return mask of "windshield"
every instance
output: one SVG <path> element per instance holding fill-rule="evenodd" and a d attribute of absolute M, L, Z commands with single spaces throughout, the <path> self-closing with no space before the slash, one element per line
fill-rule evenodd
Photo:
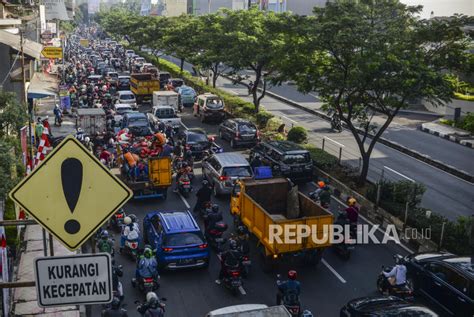
<path fill-rule="evenodd" d="M 166 119 L 173 118 L 177 117 L 173 109 L 159 109 L 155 112 L 155 116 L 162 119 Z"/>
<path fill-rule="evenodd" d="M 116 73 L 109 73 L 109 76 L 113 78 L 118 78 L 118 74 Z"/>
<path fill-rule="evenodd" d="M 164 245 L 168 247 L 175 247 L 184 246 L 195 245 L 199 245 L 204 243 L 202 238 L 198 235 L 194 233 L 186 232 L 185 233 L 181 233 L 169 235 L 165 237 L 164 241 Z"/>
<path fill-rule="evenodd" d="M 131 117 L 133 118 L 129 118 L 129 127 L 139 127 L 148 126 L 148 122 L 147 118 L 139 117 L 140 118 L 135 118 Z"/>
<path fill-rule="evenodd" d="M 208 98 L 206 104 L 207 107 L 211 109 L 218 109 L 223 107 L 223 104 L 221 100 L 216 98 Z"/>
<path fill-rule="evenodd" d="M 243 133 L 255 133 L 256 131 L 256 127 L 253 125 L 249 123 L 243 123 L 239 125 L 239 131 Z"/>
<path fill-rule="evenodd" d="M 237 167 L 225 167 L 223 170 L 223 176 L 234 177 L 251 177 L 252 175 L 251 169 L 250 166 L 239 166 Z"/>
<path fill-rule="evenodd" d="M 192 96 L 196 95 L 195 94 L 195 92 L 191 89 L 183 89 L 185 90 L 181 90 L 181 95 Z"/>
<path fill-rule="evenodd" d="M 206 135 L 205 134 L 197 133 L 191 133 L 189 134 L 188 135 L 187 140 L 188 144 L 190 142 L 207 142 L 208 140 Z"/>
<path fill-rule="evenodd" d="M 120 94 L 120 99 L 125 100 L 131 100 L 135 99 L 135 96 L 132 94 L 122 94 L 121 96 Z"/>
<path fill-rule="evenodd" d="M 308 163 L 310 162 L 310 158 L 309 153 L 301 153 L 297 154 L 288 154 L 283 157 L 283 163 L 287 164 L 304 163 Z"/>
<path fill-rule="evenodd" d="M 127 112 L 128 112 L 132 111 L 131 107 L 121 107 L 116 109 L 117 114 L 123 115 L 124 114 Z"/>

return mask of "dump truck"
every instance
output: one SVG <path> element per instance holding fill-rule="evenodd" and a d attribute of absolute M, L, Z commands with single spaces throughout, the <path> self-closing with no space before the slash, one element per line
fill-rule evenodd
<path fill-rule="evenodd" d="M 131 91 L 136 95 L 137 104 L 141 104 L 144 101 L 151 101 L 152 96 L 154 91 L 160 91 L 160 82 L 158 78 L 154 75 L 150 73 L 132 73 L 131 76 L 130 83 Z"/>
<path fill-rule="evenodd" d="M 148 168 L 148 175 L 140 175 L 137 177 L 130 172 L 130 167 L 122 154 L 120 146 L 117 146 L 117 155 L 119 159 L 117 160 L 118 168 L 113 172 L 134 192 L 134 199 L 161 198 L 165 200 L 167 197 L 167 193 L 168 187 L 172 185 L 172 180 L 171 157 L 150 157 L 143 159 Z"/>
<path fill-rule="evenodd" d="M 261 180 L 240 180 L 235 183 L 231 197 L 231 211 L 236 225 L 243 224 L 258 240 L 257 246 L 262 257 L 265 271 L 271 271 L 277 263 L 283 258 L 299 256 L 306 264 L 316 265 L 320 262 L 324 249 L 330 246 L 330 226 L 334 221 L 334 216 L 330 211 L 322 207 L 298 190 L 286 178 L 274 178 Z M 297 231 L 304 227 L 309 228 L 308 237 Z"/>

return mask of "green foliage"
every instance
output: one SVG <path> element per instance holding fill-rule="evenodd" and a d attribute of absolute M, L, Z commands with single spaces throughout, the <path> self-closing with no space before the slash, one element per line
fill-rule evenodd
<path fill-rule="evenodd" d="M 294 142 L 298 144 L 306 143 L 308 139 L 307 131 L 304 127 L 296 126 L 289 130 L 287 137 L 288 140 Z"/>
<path fill-rule="evenodd" d="M 27 119 L 26 112 L 26 107 L 18 102 L 17 97 L 15 93 L 7 92 L 0 92 L 0 138 L 2 138 L 9 134 L 19 132 L 20 128 L 24 125 Z"/>
<path fill-rule="evenodd" d="M 474 95 L 468 95 L 460 93 L 455 92 L 454 94 L 454 98 L 457 99 L 467 101 L 474 101 Z"/>
<path fill-rule="evenodd" d="M 439 123 L 451 126 L 468 131 L 472 134 L 474 134 L 474 113 L 468 113 L 467 115 L 461 118 L 459 122 L 455 122 L 451 119 L 447 119 L 443 118 L 438 120 Z"/>
<path fill-rule="evenodd" d="M 256 121 L 257 125 L 259 128 L 263 128 L 266 127 L 268 120 L 274 117 L 275 116 L 270 113 L 265 111 L 261 111 L 256 114 Z"/>
<path fill-rule="evenodd" d="M 305 146 L 305 147 L 309 152 L 312 159 L 315 165 L 322 170 L 327 172 L 331 172 L 334 168 L 338 167 L 338 158 L 330 154 L 319 148 L 309 145 Z"/>
<path fill-rule="evenodd" d="M 15 226 L 8 226 L 4 228 L 6 229 L 5 230 L 7 241 L 7 245 L 10 246 L 15 246 L 17 242 L 17 227 Z M 15 220 L 16 218 L 15 208 L 14 204 L 12 200 L 8 198 L 8 199 L 5 200 L 5 208 L 4 219 L 7 220 Z"/>
<path fill-rule="evenodd" d="M 272 117 L 267 121 L 266 128 L 267 131 L 276 131 L 284 124 L 282 120 L 281 119 L 276 117 Z"/>

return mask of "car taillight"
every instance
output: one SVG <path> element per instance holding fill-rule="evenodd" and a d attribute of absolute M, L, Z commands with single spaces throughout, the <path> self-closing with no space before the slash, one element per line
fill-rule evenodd
<path fill-rule="evenodd" d="M 201 249 L 204 249 L 208 247 L 208 244 L 203 244 L 199 245 L 200 250 Z"/>
<path fill-rule="evenodd" d="M 190 145 L 186 145 L 185 147 L 188 151 L 191 147 Z"/>
<path fill-rule="evenodd" d="M 173 251 L 173 248 L 167 248 L 165 247 L 161 249 L 165 252 L 169 252 Z"/>
<path fill-rule="evenodd" d="M 144 278 L 144 282 L 147 283 L 152 283 L 153 282 L 153 278 Z"/>
<path fill-rule="evenodd" d="M 232 277 L 238 277 L 240 274 L 240 272 L 238 271 L 232 271 L 231 274 Z"/>
<path fill-rule="evenodd" d="M 244 261 L 248 261 L 249 259 L 249 257 L 248 256 L 244 256 L 243 259 Z"/>
<path fill-rule="evenodd" d="M 239 139 L 240 137 L 240 133 L 237 131 L 235 135 L 235 139 Z"/>
<path fill-rule="evenodd" d="M 118 213 L 120 214 L 116 214 L 116 218 L 123 218 L 124 216 L 124 214 L 122 213 Z"/>
<path fill-rule="evenodd" d="M 221 181 L 225 181 L 229 179 L 229 177 L 227 176 L 220 176 L 219 179 Z"/>

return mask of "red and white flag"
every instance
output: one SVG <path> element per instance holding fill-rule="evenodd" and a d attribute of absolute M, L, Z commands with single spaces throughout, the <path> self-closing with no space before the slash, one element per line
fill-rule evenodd
<path fill-rule="evenodd" d="M 38 166 L 40 162 L 44 160 L 45 157 L 52 149 L 48 136 L 49 134 L 48 128 L 45 127 L 42 134 L 38 147 L 38 148 L 35 159 L 34 166 Z"/>

